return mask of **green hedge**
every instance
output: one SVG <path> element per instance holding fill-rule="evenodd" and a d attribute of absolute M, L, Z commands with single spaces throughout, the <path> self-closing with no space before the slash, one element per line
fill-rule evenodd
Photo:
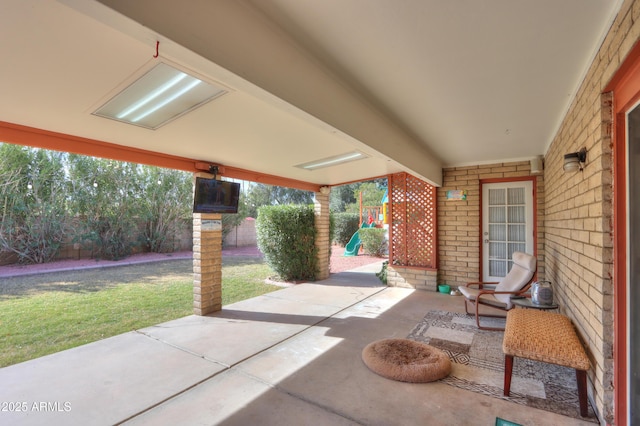
<path fill-rule="evenodd" d="M 260 250 L 264 255 L 268 265 L 285 281 L 306 280 L 315 280 L 318 272 L 317 255 L 317 249 L 315 245 L 316 234 L 314 209 L 312 205 L 281 205 L 277 206 L 264 206 L 259 208 L 256 223 L 257 242 Z"/>
<path fill-rule="evenodd" d="M 387 249 L 387 242 L 385 236 L 386 230 L 381 228 L 362 228 L 359 232 L 359 236 L 362 242 L 363 247 L 365 252 L 370 255 L 377 256 L 381 256 L 385 254 Z"/>
<path fill-rule="evenodd" d="M 333 241 L 341 246 L 346 246 L 353 234 L 359 230 L 359 215 L 356 213 L 337 213 L 333 215 L 335 223 L 335 233 Z"/>

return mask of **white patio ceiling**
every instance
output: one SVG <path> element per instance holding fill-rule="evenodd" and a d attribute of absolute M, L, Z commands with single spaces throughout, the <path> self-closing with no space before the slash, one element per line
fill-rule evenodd
<path fill-rule="evenodd" d="M 359 180 L 404 170 L 440 185 L 442 167 L 529 159 L 544 154 L 622 1 L 588 0 L 202 0 L 3 0 L 0 15 L 0 121 L 7 122 L 265 173 L 322 185 Z M 94 116 L 90 114 L 123 87 L 159 61 L 168 62 L 229 89 L 229 93 L 154 131 Z M 311 171 L 295 166 L 355 150 L 368 154 L 368 159 Z M 159 40 L 159 58 L 153 58 Z"/>

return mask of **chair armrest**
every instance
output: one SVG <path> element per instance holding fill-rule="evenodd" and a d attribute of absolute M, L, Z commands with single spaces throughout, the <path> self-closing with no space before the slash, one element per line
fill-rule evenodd
<path fill-rule="evenodd" d="M 470 282 L 466 284 L 466 287 L 478 287 L 479 289 L 483 289 L 485 285 L 494 286 L 495 286 L 500 283 L 498 282 Z"/>
<path fill-rule="evenodd" d="M 493 294 L 491 295 L 500 294 L 508 294 L 516 296 L 521 295 L 527 291 L 528 291 L 528 286 L 526 286 L 526 287 L 520 290 L 516 291 L 500 291 L 481 289 L 477 296 L 478 300 L 483 294 Z M 521 296 L 524 297 L 526 296 Z"/>

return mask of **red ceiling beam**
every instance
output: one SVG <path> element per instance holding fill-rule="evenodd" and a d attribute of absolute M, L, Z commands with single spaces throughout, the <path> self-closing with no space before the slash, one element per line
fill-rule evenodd
<path fill-rule="evenodd" d="M 0 121 L 0 142 L 4 142 L 78 154 L 136 163 L 191 172 L 208 171 L 210 165 L 217 165 L 216 163 L 192 159 L 95 140 Z M 218 165 L 220 175 L 227 177 L 266 184 L 293 188 L 315 192 L 319 191 L 320 185 L 316 184 L 243 169 L 234 167 Z"/>

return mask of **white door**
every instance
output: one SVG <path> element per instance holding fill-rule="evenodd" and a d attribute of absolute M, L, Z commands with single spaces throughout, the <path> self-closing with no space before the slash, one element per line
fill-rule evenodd
<path fill-rule="evenodd" d="M 533 184 L 531 180 L 525 181 L 482 184 L 482 214 L 483 222 L 482 227 L 483 261 L 483 281 L 498 281 L 507 274 L 512 265 L 512 254 L 516 251 L 526 252 L 533 255 L 534 238 L 533 231 Z"/>

